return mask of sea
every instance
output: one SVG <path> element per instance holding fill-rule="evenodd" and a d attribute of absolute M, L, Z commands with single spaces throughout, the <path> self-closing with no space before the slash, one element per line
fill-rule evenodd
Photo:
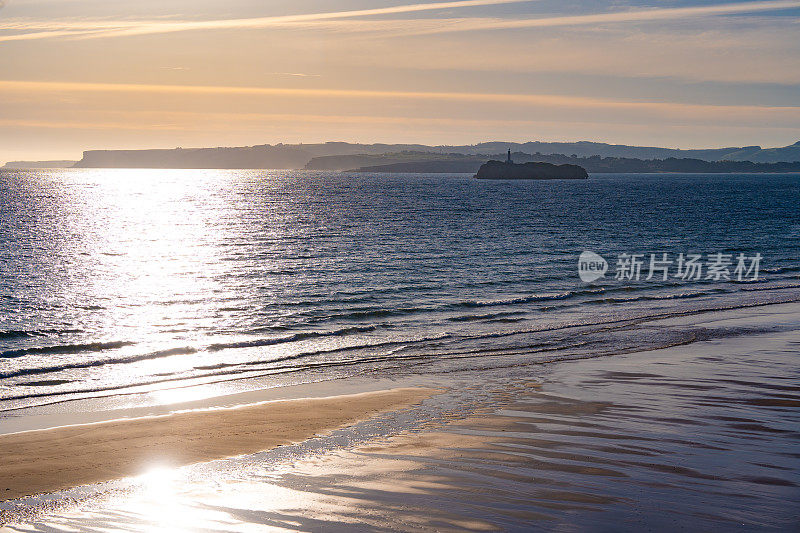
<path fill-rule="evenodd" d="M 450 376 L 477 386 L 470 394 L 480 394 L 484 379 L 498 390 L 518 377 L 588 359 L 601 366 L 638 353 L 767 334 L 800 335 L 798 321 L 742 320 L 698 325 L 707 313 L 758 310 L 772 305 L 800 303 L 800 174 L 592 174 L 588 180 L 517 181 L 476 179 L 466 174 L 384 174 L 265 170 L 45 169 L 0 171 L 0 434 L 29 429 L 53 417 L 159 405 L 310 383 L 344 384 L 353 379 L 407 380 L 411 377 Z M 780 359 L 785 376 L 797 392 L 798 349 Z M 589 281 L 578 260 L 586 251 L 600 266 Z M 798 483 L 796 467 L 791 467 L 791 484 Z"/>

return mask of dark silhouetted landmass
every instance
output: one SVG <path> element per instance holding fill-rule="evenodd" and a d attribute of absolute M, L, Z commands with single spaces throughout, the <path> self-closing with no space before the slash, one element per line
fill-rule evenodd
<path fill-rule="evenodd" d="M 800 172 L 800 162 L 757 163 L 749 161 L 706 161 L 698 159 L 682 158 L 672 158 L 648 160 L 625 158 L 602 158 L 595 156 L 590 158 L 570 159 L 570 161 L 579 161 L 593 172 L 636 173 L 660 172 L 695 173 L 773 173 Z"/>
<path fill-rule="evenodd" d="M 367 166 L 349 170 L 352 172 L 372 173 L 464 173 L 475 174 L 486 159 L 485 157 L 475 161 L 473 158 L 465 158 L 462 160 L 435 160 L 407 162 L 403 163 L 402 162 L 384 165 Z"/>
<path fill-rule="evenodd" d="M 412 164 L 423 163 L 427 161 L 434 162 L 438 164 L 450 162 L 451 163 L 463 162 L 486 161 L 486 156 L 475 156 L 457 153 L 444 154 L 436 152 L 428 152 L 416 150 L 404 150 L 406 151 L 375 154 L 355 154 L 322 156 L 311 159 L 304 168 L 308 170 L 328 170 L 333 171 L 348 170 L 361 167 L 367 167 L 379 165 Z M 426 172 L 436 172 L 431 169 Z M 446 172 L 455 172 L 453 169 Z M 474 172 L 474 169 L 466 171 Z"/>
<path fill-rule="evenodd" d="M 534 179 L 538 180 L 561 179 L 588 179 L 588 172 L 580 166 L 568 164 L 556 165 L 550 163 L 540 162 L 514 163 L 510 161 L 503 161 L 490 160 L 479 167 L 475 177 L 481 179 L 510 179 L 519 180 Z"/>
<path fill-rule="evenodd" d="M 75 164 L 75 168 L 205 168 L 228 169 L 246 168 L 251 169 L 302 169 L 313 157 L 338 156 L 346 156 L 352 154 L 383 154 L 391 151 L 425 149 L 424 145 L 389 145 L 379 144 L 367 145 L 333 142 L 329 143 L 289 145 L 285 144 L 238 147 L 154 149 L 150 150 L 91 150 L 83 152 L 83 158 Z"/>
<path fill-rule="evenodd" d="M 663 173 L 667 172 L 686 173 L 775 173 L 800 172 L 800 162 L 786 163 L 756 163 L 748 161 L 718 161 L 712 162 L 686 158 L 646 159 L 606 157 L 577 157 L 558 154 L 529 154 L 517 152 L 512 155 L 515 162 L 544 162 L 558 165 L 565 164 L 577 165 L 592 173 Z M 418 154 L 419 159 L 415 161 L 397 162 L 394 154 L 386 154 L 385 159 L 391 163 L 380 165 L 363 166 L 352 170 L 359 172 L 420 173 L 476 173 L 486 159 L 502 159 L 502 155 L 450 157 L 446 159 L 440 159 L 434 154 Z M 375 161 L 374 155 L 370 160 Z"/>
<path fill-rule="evenodd" d="M 765 149 L 757 146 L 694 150 L 686 150 L 652 147 L 642 147 L 589 142 L 559 143 L 530 142 L 522 143 L 492 142 L 458 146 L 429 146 L 417 144 L 355 144 L 339 142 L 314 144 L 284 144 L 235 147 L 140 150 L 93 150 L 84 152 L 83 157 L 75 166 L 79 168 L 116 167 L 139 168 L 303 168 L 311 170 L 346 170 L 357 168 L 431 161 L 453 161 L 454 167 L 465 168 L 466 161 L 472 160 L 478 163 L 473 172 L 491 155 L 501 153 L 510 147 L 515 153 L 534 154 L 539 158 L 546 156 L 571 157 L 575 162 L 595 157 L 602 159 L 605 170 L 586 167 L 590 172 L 623 172 L 666 171 L 717 172 L 740 171 L 759 172 L 768 171 L 780 172 L 786 170 L 759 170 L 757 166 L 745 171 L 735 168 L 731 170 L 667 170 L 662 163 L 653 163 L 658 169 L 642 170 L 643 165 L 634 161 L 685 161 L 765 163 L 800 162 L 800 142 L 784 147 Z M 632 166 L 638 165 L 637 170 L 620 170 Z M 672 163 L 673 168 L 680 167 L 679 163 Z"/>
<path fill-rule="evenodd" d="M 73 166 L 77 162 L 73 160 L 53 160 L 49 161 L 9 161 L 1 168 L 10 169 L 30 169 L 53 168 L 68 168 Z"/>
<path fill-rule="evenodd" d="M 311 158 L 310 154 L 296 147 L 285 145 L 264 145 L 251 147 L 186 149 L 180 148 L 168 150 L 94 150 L 84 152 L 82 159 L 75 164 L 75 168 L 203 168 L 232 169 L 236 168 L 259 169 L 269 168 L 280 169 L 292 169 L 301 167 Z"/>

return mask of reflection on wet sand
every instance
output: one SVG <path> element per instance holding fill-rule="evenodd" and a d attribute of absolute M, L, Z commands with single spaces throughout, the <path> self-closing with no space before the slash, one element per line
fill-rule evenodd
<path fill-rule="evenodd" d="M 791 333 L 704 344 L 701 348 L 679 348 L 618 358 L 578 362 L 561 366 L 540 385 L 508 388 L 496 410 L 430 431 L 406 435 L 304 464 L 273 483 L 303 493 L 303 508 L 264 515 L 261 523 L 313 531 L 316 526 L 304 519 L 323 507 L 329 510 L 325 520 L 401 529 L 512 529 L 534 524 L 550 529 L 569 524 L 584 528 L 622 529 L 691 527 L 700 529 L 737 528 L 794 528 L 800 504 L 799 388 L 795 367 L 796 350 Z"/>

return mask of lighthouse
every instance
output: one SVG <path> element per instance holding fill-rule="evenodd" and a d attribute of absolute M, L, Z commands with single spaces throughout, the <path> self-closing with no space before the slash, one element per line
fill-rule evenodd
<path fill-rule="evenodd" d="M 507 158 L 506 163 L 509 164 L 513 164 L 513 162 L 511 158 L 511 151 L 509 147 L 507 154 Z"/>

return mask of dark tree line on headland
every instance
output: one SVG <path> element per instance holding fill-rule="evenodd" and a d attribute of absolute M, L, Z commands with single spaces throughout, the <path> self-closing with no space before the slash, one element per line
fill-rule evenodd
<path fill-rule="evenodd" d="M 645 159 L 595 156 L 581 157 L 574 155 L 550 154 L 530 154 L 519 152 L 511 154 L 516 163 L 541 162 L 559 165 L 567 164 L 580 166 L 592 173 L 777 173 L 800 172 L 800 162 L 758 163 L 747 161 L 706 161 L 698 159 L 686 158 Z M 439 155 L 420 152 L 405 152 L 398 154 L 383 154 L 386 164 L 380 164 L 380 156 L 369 156 L 372 164 L 353 169 L 362 172 L 421 173 L 439 172 L 444 173 L 475 173 L 486 160 L 504 160 L 503 154 L 480 156 L 467 156 L 460 154 L 451 154 Z M 404 161 L 398 161 L 401 155 Z"/>
<path fill-rule="evenodd" d="M 534 154 L 531 159 L 560 164 L 566 163 L 580 165 L 590 172 L 636 173 L 659 172 L 708 173 L 727 173 L 800 172 L 800 162 L 756 163 L 749 161 L 707 161 L 689 158 L 644 159 L 593 156 L 584 157 Z"/>

